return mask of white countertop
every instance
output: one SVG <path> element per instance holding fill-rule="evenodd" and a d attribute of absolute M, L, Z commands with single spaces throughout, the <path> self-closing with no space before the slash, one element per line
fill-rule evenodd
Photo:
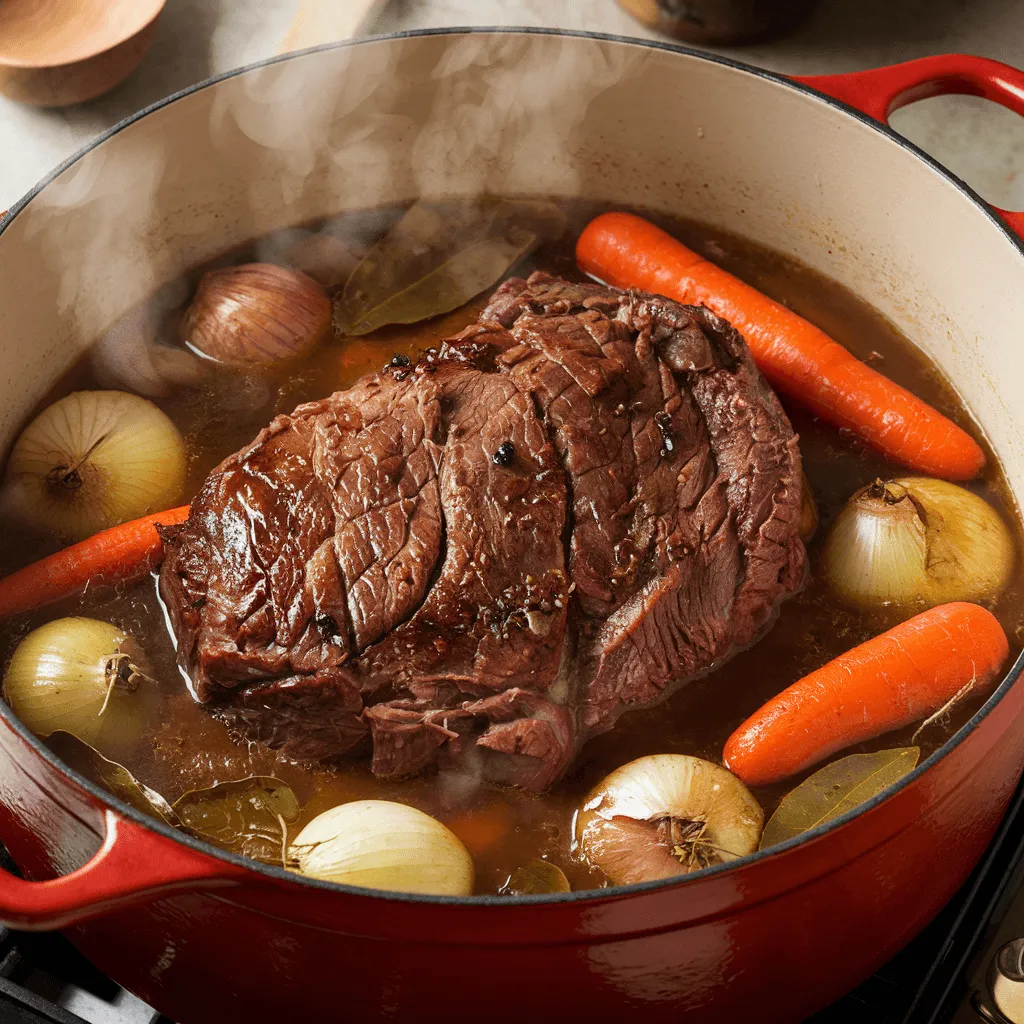
<path fill-rule="evenodd" d="M 297 0 L 168 0 L 151 52 L 138 71 L 108 95 L 78 107 L 49 111 L 26 108 L 0 97 L 0 210 L 13 203 L 47 172 L 98 133 L 137 110 L 185 86 L 274 52 L 292 19 Z M 747 62 L 790 73 L 825 73 L 877 66 L 928 54 L 955 51 L 978 53 L 1024 67 L 1024 3 L 1017 0 L 825 0 L 804 27 L 780 41 L 718 51 Z M 896 112 L 893 125 L 971 183 L 985 198 L 1009 208 L 1024 208 L 1024 119 L 976 97 L 946 97 L 926 101 Z M 610 0 L 391 0 L 373 30 L 382 32 L 459 25 L 522 25 L 559 27 L 654 37 Z"/>

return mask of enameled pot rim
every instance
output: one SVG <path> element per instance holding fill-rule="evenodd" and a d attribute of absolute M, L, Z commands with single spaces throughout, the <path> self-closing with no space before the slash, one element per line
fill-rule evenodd
<path fill-rule="evenodd" d="M 279 882 L 343 893 L 367 899 L 444 905 L 508 907 L 556 903 L 593 902 L 695 884 L 713 875 L 781 856 L 795 847 L 845 827 L 914 782 L 959 746 L 988 716 L 1019 679 L 1024 668 L 1023 652 L 980 710 L 944 744 L 896 784 L 838 818 L 784 842 L 729 863 L 719 864 L 684 876 L 646 883 L 550 895 L 526 896 L 483 895 L 463 897 L 416 895 L 375 890 L 310 879 L 286 870 L 232 854 L 149 817 L 63 764 L 55 754 L 20 722 L 8 706 L 0 699 L 0 717 L 53 767 L 70 778 L 102 804 L 149 830 L 200 852 Z M 1024 257 L 1024 244 L 981 197 L 966 183 L 893 129 L 848 105 L 781 74 L 671 42 L 633 38 L 601 33 L 528 27 L 499 27 L 473 26 L 409 31 L 326 44 L 261 60 L 199 82 L 146 107 L 101 134 L 50 172 L 0 219 L 0 236 L 25 206 L 64 171 L 96 147 L 139 120 L 191 94 L 247 72 L 315 52 L 420 37 L 478 34 L 517 34 L 583 38 L 674 53 L 718 64 L 796 91 L 858 119 L 931 167 L 983 212 Z"/>

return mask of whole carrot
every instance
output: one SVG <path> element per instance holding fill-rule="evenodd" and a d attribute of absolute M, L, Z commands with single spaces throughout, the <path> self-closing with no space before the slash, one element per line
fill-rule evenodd
<path fill-rule="evenodd" d="M 787 688 L 760 708 L 729 737 L 722 756 L 726 767 L 749 785 L 763 785 L 790 777 L 844 748 L 923 719 L 937 712 L 961 693 L 980 694 L 993 688 L 1008 654 L 1008 641 L 995 616 L 978 605 L 959 602 L 934 607 L 845 653 Z"/>
<path fill-rule="evenodd" d="M 78 593 L 91 581 L 107 583 L 140 578 L 150 569 L 162 551 L 162 543 L 156 525 L 172 525 L 183 522 L 188 516 L 190 506 L 183 506 L 113 527 L 31 564 L 0 580 L 0 618 L 30 610 Z"/>
<path fill-rule="evenodd" d="M 817 327 L 710 262 L 646 220 L 628 213 L 608 213 L 595 218 L 580 235 L 575 253 L 581 270 L 611 286 L 639 288 L 690 304 L 702 304 L 729 321 L 744 336 L 759 367 L 774 387 L 809 407 L 819 417 L 851 431 L 892 460 L 927 475 L 962 481 L 976 476 L 986 462 L 982 449 L 967 433 L 921 399 L 864 364 Z"/>

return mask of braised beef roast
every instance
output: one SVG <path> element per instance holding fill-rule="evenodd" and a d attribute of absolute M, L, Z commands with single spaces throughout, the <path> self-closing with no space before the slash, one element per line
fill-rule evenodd
<path fill-rule="evenodd" d="M 373 750 L 372 771 L 387 778 L 409 775 L 435 764 L 471 761 L 491 780 L 541 791 L 561 776 L 586 738 L 611 728 L 620 712 L 657 701 L 756 640 L 779 601 L 802 584 L 806 554 L 797 533 L 801 499 L 800 457 L 790 423 L 735 330 L 707 310 L 644 294 L 568 282 L 538 273 L 500 286 L 477 323 L 410 366 L 400 360 L 349 389 L 275 419 L 250 445 L 226 460 L 208 477 L 184 525 L 163 530 L 167 552 L 160 583 L 195 697 L 215 709 L 239 734 L 303 761 Z"/>

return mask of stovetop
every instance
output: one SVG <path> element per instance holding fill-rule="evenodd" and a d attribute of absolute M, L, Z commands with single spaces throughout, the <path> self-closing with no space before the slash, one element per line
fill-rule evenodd
<path fill-rule="evenodd" d="M 1024 1024 L 1024 1016 L 1003 1017 L 997 1009 L 989 986 L 994 958 L 1011 940 L 1024 936 L 1024 788 L 1022 784 L 995 839 L 968 882 L 925 931 L 874 976 L 831 1007 L 812 1017 L 808 1024 Z M 98 971 L 59 934 L 19 934 L 0 927 L 0 1024 L 174 1024 Z M 1012 948 L 1024 992 L 1024 943 L 1019 954 Z M 9 871 L 15 868 L 0 846 L 0 864 Z"/>

